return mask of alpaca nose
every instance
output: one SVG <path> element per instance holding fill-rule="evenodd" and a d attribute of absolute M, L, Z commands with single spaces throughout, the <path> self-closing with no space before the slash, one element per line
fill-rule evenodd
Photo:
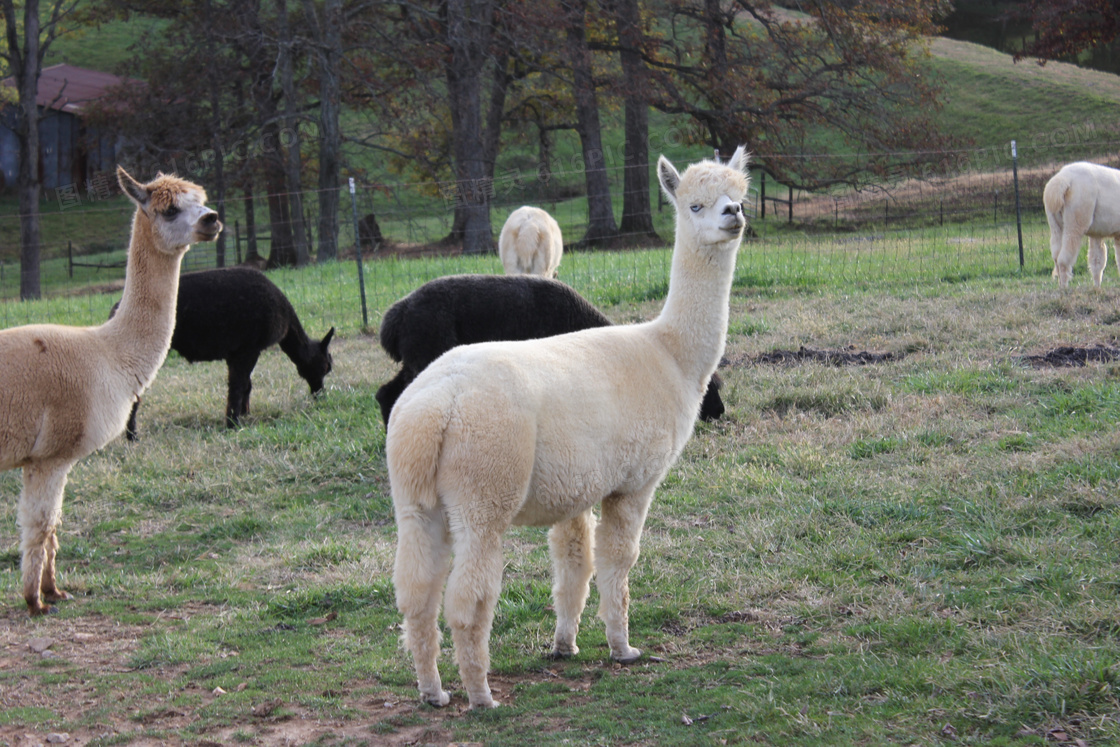
<path fill-rule="evenodd" d="M 211 211 L 204 216 L 201 220 L 201 224 L 206 227 L 215 227 L 218 222 L 218 215 L 216 211 Z"/>
<path fill-rule="evenodd" d="M 724 214 L 732 215 L 736 215 L 742 213 L 742 207 L 740 203 L 736 202 L 732 202 L 726 206 L 724 210 Z"/>

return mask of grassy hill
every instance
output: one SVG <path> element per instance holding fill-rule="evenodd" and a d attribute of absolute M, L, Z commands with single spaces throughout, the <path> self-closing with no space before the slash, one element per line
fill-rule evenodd
<path fill-rule="evenodd" d="M 1020 156 L 1026 161 L 1055 154 L 1080 158 L 1102 155 L 1116 149 L 1107 142 L 1116 139 L 1120 128 L 1120 77 L 1060 62 L 1050 62 L 1043 66 L 1028 60 L 1016 63 L 1011 56 L 977 44 L 938 37 L 931 44 L 931 72 L 942 81 L 946 106 L 939 117 L 945 129 L 982 147 L 1006 146 L 1012 138 L 1020 144 Z"/>

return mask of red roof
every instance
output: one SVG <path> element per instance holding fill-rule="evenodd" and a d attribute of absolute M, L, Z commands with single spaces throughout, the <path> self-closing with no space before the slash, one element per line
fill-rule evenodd
<path fill-rule="evenodd" d="M 57 64 L 41 70 L 36 100 L 37 105 L 69 113 L 78 114 L 89 103 L 102 97 L 108 89 L 127 83 L 140 81 L 103 72 L 80 68 L 66 64 Z M 10 77 L 3 81 L 3 85 L 14 87 L 16 82 Z"/>

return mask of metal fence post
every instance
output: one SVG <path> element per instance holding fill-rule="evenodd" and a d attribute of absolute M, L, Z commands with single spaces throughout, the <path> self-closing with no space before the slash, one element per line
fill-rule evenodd
<path fill-rule="evenodd" d="M 1013 177 L 1015 197 L 1016 222 L 1017 226 L 1018 242 L 1020 269 L 1024 270 L 1024 252 L 1022 232 L 1020 192 L 1017 170 L 1017 151 L 1016 140 L 1011 140 L 1011 148 L 1013 167 Z"/>
<path fill-rule="evenodd" d="M 349 190 L 351 198 L 355 245 L 355 255 L 357 267 L 360 293 L 363 325 L 363 331 L 368 330 L 368 313 L 364 279 L 364 275 L 361 244 L 359 238 L 359 223 L 356 196 L 355 182 L 354 177 L 349 177 Z"/>

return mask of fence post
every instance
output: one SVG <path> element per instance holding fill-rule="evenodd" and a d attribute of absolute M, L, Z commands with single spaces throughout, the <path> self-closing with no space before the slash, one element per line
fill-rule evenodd
<path fill-rule="evenodd" d="M 1012 139 L 1011 146 L 1013 169 L 1013 178 L 1015 197 L 1015 205 L 1020 267 L 1021 271 L 1024 269 L 1024 252 L 1021 221 L 1021 208 L 1019 184 L 1017 170 L 1017 150 L 1016 141 Z"/>
<path fill-rule="evenodd" d="M 235 248 L 236 262 L 239 266 L 242 262 L 241 239 L 239 225 L 239 220 L 235 220 Z"/>
<path fill-rule="evenodd" d="M 760 220 L 764 220 L 766 216 L 766 172 L 762 170 L 760 178 Z"/>
<path fill-rule="evenodd" d="M 787 222 L 792 225 L 793 211 L 794 189 L 791 185 L 789 188 L 788 201 L 788 218 Z"/>
<path fill-rule="evenodd" d="M 357 267 L 360 293 L 363 325 L 363 331 L 368 330 L 368 313 L 364 280 L 364 275 L 361 246 L 359 238 L 359 224 L 355 184 L 354 177 L 349 177 L 349 190 L 351 198 L 355 245 L 355 255 Z"/>
<path fill-rule="evenodd" d="M 73 279 L 73 268 L 72 245 L 72 241 L 68 239 L 68 274 L 69 278 Z"/>

